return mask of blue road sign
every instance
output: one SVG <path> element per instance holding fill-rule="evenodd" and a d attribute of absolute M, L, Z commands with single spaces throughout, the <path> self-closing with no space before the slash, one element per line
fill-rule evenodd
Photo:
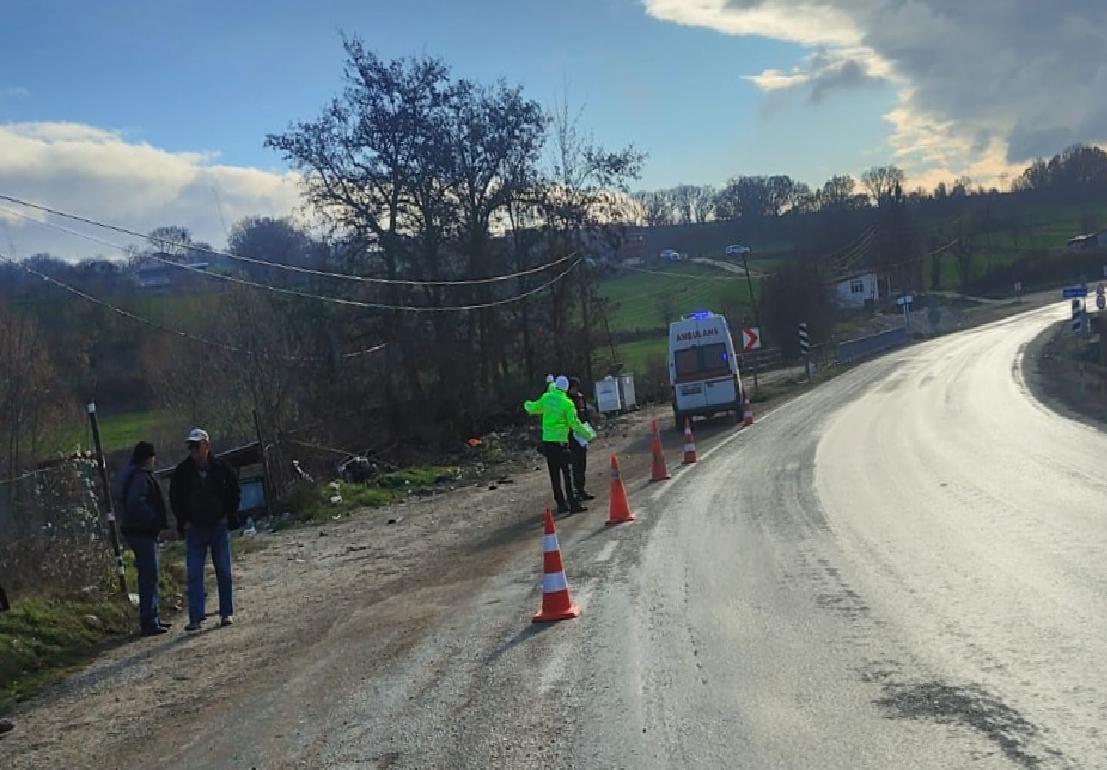
<path fill-rule="evenodd" d="M 1080 286 L 1072 286 L 1063 288 L 1062 295 L 1064 299 L 1080 298 L 1088 296 L 1088 290 L 1086 285 L 1082 285 Z"/>

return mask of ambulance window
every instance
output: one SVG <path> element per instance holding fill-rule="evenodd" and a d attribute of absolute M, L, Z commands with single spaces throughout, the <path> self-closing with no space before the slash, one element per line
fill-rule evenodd
<path fill-rule="evenodd" d="M 707 345 L 702 347 L 704 366 L 708 371 L 725 368 L 729 368 L 730 364 L 725 343 L 716 343 Z"/>
<path fill-rule="evenodd" d="M 699 361 L 698 348 L 694 347 L 675 351 L 675 362 L 677 375 L 685 375 L 698 372 L 700 368 Z"/>

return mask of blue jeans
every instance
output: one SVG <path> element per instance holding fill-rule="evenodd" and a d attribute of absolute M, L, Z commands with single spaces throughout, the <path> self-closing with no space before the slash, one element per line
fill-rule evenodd
<path fill-rule="evenodd" d="M 139 617 L 141 629 L 147 631 L 157 629 L 160 624 L 158 601 L 159 558 L 156 537 L 130 534 L 125 537 L 134 554 L 139 596 Z"/>
<path fill-rule="evenodd" d="M 212 527 L 191 527 L 186 530 L 187 572 L 187 584 L 189 619 L 192 624 L 199 623 L 204 617 L 206 610 L 205 606 L 204 573 L 206 558 L 209 546 L 218 584 L 219 600 L 219 615 L 224 618 L 234 615 L 232 589 L 230 535 L 225 522 Z"/>

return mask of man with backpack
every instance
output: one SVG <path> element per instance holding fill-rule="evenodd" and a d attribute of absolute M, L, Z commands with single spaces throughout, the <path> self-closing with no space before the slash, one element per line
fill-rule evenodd
<path fill-rule="evenodd" d="M 166 508 L 160 487 L 153 473 L 156 454 L 154 446 L 148 442 L 141 441 L 134 445 L 131 462 L 119 480 L 120 530 L 133 552 L 138 576 L 139 610 L 140 629 L 143 636 L 154 636 L 166 633 L 169 625 L 161 622 L 159 614 L 158 582 L 159 574 L 158 538 L 161 531 L 167 528 Z"/>

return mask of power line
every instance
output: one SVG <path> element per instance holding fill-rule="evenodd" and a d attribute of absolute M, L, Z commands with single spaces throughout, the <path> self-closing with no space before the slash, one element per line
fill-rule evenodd
<path fill-rule="evenodd" d="M 549 288 L 569 275 L 583 260 L 573 252 L 559 262 L 576 257 L 567 268 L 553 278 L 538 286 L 523 293 L 499 300 L 465 305 L 415 306 L 378 303 L 314 294 L 310 292 L 264 284 L 235 276 L 212 272 L 155 255 L 146 255 L 151 259 L 177 269 L 188 271 L 213 280 L 219 280 L 266 291 L 333 304 L 375 310 L 391 310 L 409 312 L 429 312 L 468 311 L 502 306 L 515 303 Z M 0 210 L 40 225 L 115 249 L 124 250 L 122 245 L 51 222 L 37 220 L 27 215 L 1 206 Z"/>
<path fill-rule="evenodd" d="M 454 280 L 413 280 L 372 277 L 326 271 L 243 256 L 202 246 L 187 245 L 192 250 L 237 261 L 283 270 L 333 279 L 375 284 L 412 286 L 416 287 L 439 286 L 467 286 L 488 284 L 510 280 L 539 273 L 570 260 L 574 255 L 572 254 L 530 269 L 485 278 Z M 143 234 L 129 229 L 23 200 L 10 195 L 0 194 L 0 199 L 35 210 L 85 224 L 154 242 L 164 247 L 181 247 L 180 242 Z M 220 206 L 220 218 L 223 211 Z"/>
<path fill-rule="evenodd" d="M 25 272 L 97 306 L 102 307 L 124 318 L 156 330 L 196 343 L 218 348 L 229 352 L 249 355 L 252 351 L 219 341 L 167 326 L 95 297 L 59 280 L 35 270 L 0 253 L 0 260 L 17 267 Z M 342 354 L 340 358 L 349 359 L 375 353 L 385 347 L 386 343 L 363 350 Z M 278 355 L 277 358 L 292 362 L 317 362 L 330 360 L 326 357 L 311 357 Z"/>

